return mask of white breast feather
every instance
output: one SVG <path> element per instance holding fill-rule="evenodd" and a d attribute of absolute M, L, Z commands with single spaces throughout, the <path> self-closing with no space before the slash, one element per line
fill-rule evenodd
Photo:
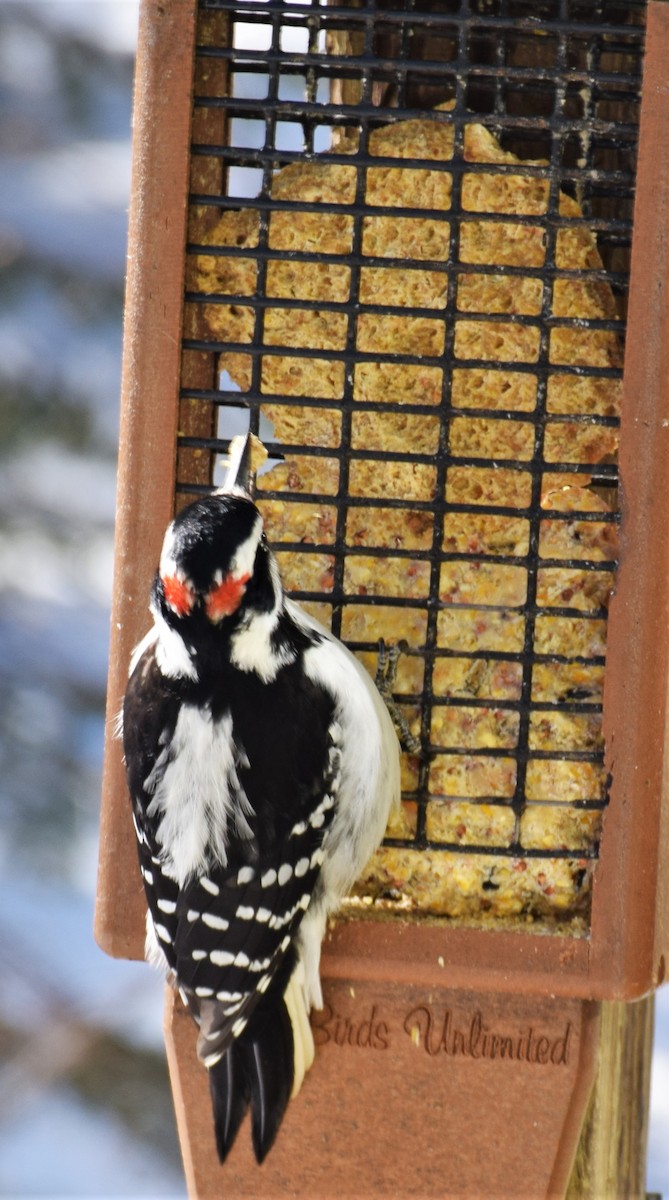
<path fill-rule="evenodd" d="M 170 759 L 158 783 L 151 775 L 145 782 L 146 790 L 156 789 L 147 813 L 150 817 L 161 816 L 156 836 L 162 847 L 170 847 L 164 858 L 164 870 L 182 887 L 190 876 L 203 873 L 213 859 L 224 865 L 228 859 L 226 851 L 229 825 L 231 818 L 243 837 L 248 827 L 244 817 L 252 812 L 237 775 L 237 766 L 241 759 L 232 737 L 232 720 L 229 714 L 217 721 L 212 720 L 211 713 L 185 703 L 181 708 L 169 749 Z"/>
<path fill-rule="evenodd" d="M 269 612 L 261 613 L 252 612 L 247 623 L 238 630 L 231 640 L 230 661 L 240 670 L 247 672 L 255 672 L 266 683 L 272 682 L 281 668 L 295 661 L 295 653 L 287 646 L 275 648 L 272 643 L 272 636 L 278 624 L 282 591 L 277 565 L 272 556 L 269 562 L 270 575 L 274 592 L 275 600 L 274 606 Z"/>
<path fill-rule="evenodd" d="M 231 573 L 236 576 L 249 575 L 253 572 L 254 563 L 263 528 L 262 518 L 258 515 L 250 534 L 247 538 L 237 549 L 230 567 Z"/>
<path fill-rule="evenodd" d="M 288 601 L 291 614 L 307 627 L 316 628 L 324 639 L 305 653 L 305 670 L 311 679 L 327 689 L 336 701 L 335 719 L 340 723 L 341 779 L 337 796 L 337 811 L 327 838 L 327 853 L 324 869 L 327 885 L 332 886 L 334 903 L 347 891 L 382 838 L 391 808 L 399 803 L 400 787 L 398 742 L 388 711 L 370 677 L 354 656 L 340 643 L 296 606 Z"/>
<path fill-rule="evenodd" d="M 231 640 L 230 660 L 241 671 L 249 672 L 253 671 L 266 683 L 272 682 L 281 668 L 295 660 L 295 654 L 287 647 L 276 650 L 272 645 L 271 636 L 276 626 L 277 619 L 275 612 L 263 614 L 254 614 L 250 623 L 238 631 Z"/>
<path fill-rule="evenodd" d="M 319 973 L 320 950 L 328 913 L 335 910 L 381 841 L 391 810 L 400 801 L 400 775 L 398 742 L 388 710 L 368 674 L 354 656 L 339 642 L 295 604 L 287 600 L 286 608 L 299 625 L 320 632 L 323 640 L 305 652 L 304 661 L 307 676 L 333 694 L 336 704 L 335 719 L 341 727 L 338 743 L 341 751 L 341 775 L 337 796 L 336 812 L 325 842 L 326 852 L 322 870 L 323 894 L 306 912 L 299 934 L 300 952 L 305 971 L 304 993 L 307 1007 L 323 1007 Z"/>
<path fill-rule="evenodd" d="M 186 677 L 193 680 L 197 680 L 197 671 L 192 658 L 180 634 L 171 628 L 156 609 L 152 609 L 157 631 L 155 653 L 157 664 L 162 674 L 168 678 L 177 678 Z"/>
<path fill-rule="evenodd" d="M 135 647 L 131 656 L 128 675 L 132 676 L 137 665 L 145 652 L 156 640 L 158 636 L 158 629 L 155 624 Z"/>
<path fill-rule="evenodd" d="M 340 896 L 349 888 L 377 846 L 384 833 L 391 807 L 399 802 L 399 760 L 397 739 L 387 710 L 365 670 L 341 644 L 328 637 L 305 653 L 304 659 L 307 676 L 333 693 L 337 706 L 335 716 L 341 726 L 341 778 L 337 798 L 337 811 L 327 839 L 326 873 L 328 881 Z"/>

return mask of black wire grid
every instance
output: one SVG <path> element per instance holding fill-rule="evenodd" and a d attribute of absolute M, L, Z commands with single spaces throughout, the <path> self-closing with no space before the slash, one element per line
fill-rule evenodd
<path fill-rule="evenodd" d="M 243 422 L 262 437 L 275 459 L 299 454 L 338 462 L 338 488 L 312 494 L 271 491 L 268 475 L 262 498 L 327 506 L 335 521 L 332 541 L 283 543 L 279 550 L 328 556 L 332 563 L 331 591 L 294 591 L 295 598 L 331 605 L 332 629 L 346 637 L 346 611 L 360 603 L 422 610 L 424 643 L 410 646 L 408 656 L 425 660 L 421 686 L 396 698 L 418 717 L 423 752 L 413 767 L 406 798 L 415 820 L 410 837 L 389 844 L 517 858 L 569 858 L 582 878 L 598 850 L 597 835 L 578 844 L 524 845 L 520 819 L 525 811 L 528 764 L 544 759 L 593 763 L 603 776 L 597 793 L 569 799 L 570 808 L 597 811 L 607 803 L 601 739 L 591 749 L 533 750 L 530 730 L 543 713 L 601 717 L 601 656 L 582 658 L 536 653 L 537 620 L 548 615 L 602 622 L 607 609 L 543 608 L 536 601 L 541 570 L 613 572 L 615 561 L 541 557 L 542 521 L 618 522 L 618 512 L 561 512 L 539 507 L 544 475 L 592 476 L 590 487 L 615 498 L 617 475 L 615 461 L 584 462 L 575 442 L 574 461 L 548 462 L 543 451 L 546 432 L 559 424 L 616 426 L 617 416 L 552 412 L 546 401 L 552 375 L 620 380 L 620 368 L 551 364 L 550 333 L 561 326 L 610 331 L 624 337 L 645 5 L 567 0 L 400 0 L 388 5 L 364 0 L 354 7 L 308 0 L 200 0 L 201 34 L 196 54 L 202 80 L 194 100 L 195 112 L 222 120 L 220 144 L 200 140 L 196 122 L 191 162 L 219 163 L 222 186 L 191 195 L 191 205 L 220 213 L 247 208 L 259 214 L 258 242 L 252 249 L 190 242 L 187 254 L 255 259 L 256 285 L 253 297 L 185 292 L 189 305 L 242 305 L 255 311 L 252 342 L 226 342 L 210 334 L 184 338 L 184 351 L 215 356 L 239 352 L 250 362 L 250 385 L 243 391 L 227 372 L 214 373 L 212 386 L 184 387 L 182 401 L 220 415 L 209 436 L 181 435 L 180 450 L 220 454 Z M 356 329 L 361 311 L 386 316 L 400 311 L 382 302 L 360 305 L 359 288 L 362 267 L 407 268 L 406 260 L 363 255 L 363 218 L 389 215 L 389 209 L 365 203 L 366 168 L 381 166 L 444 169 L 453 177 L 449 211 L 405 207 L 393 216 L 448 221 L 449 258 L 408 264 L 445 274 L 446 309 L 401 309 L 402 316 L 433 317 L 445 322 L 445 351 L 434 358 L 392 352 L 386 361 L 437 369 L 442 379 L 441 404 L 402 403 L 401 413 L 439 419 L 438 453 L 367 449 L 352 438 L 353 413 L 398 411 L 391 401 L 354 399 L 355 368 L 381 356 L 358 349 Z M 522 647 L 517 652 L 448 650 L 438 645 L 438 616 L 450 607 L 440 596 L 440 575 L 444 562 L 481 561 L 481 555 L 444 550 L 444 522 L 452 512 L 527 520 L 527 554 L 485 554 L 485 562 L 525 568 L 528 583 Z M 542 311 L 534 316 L 460 313 L 458 319 L 530 326 L 538 330 L 538 361 L 502 364 L 537 383 L 534 410 L 465 408 L 453 404 L 454 368 L 492 369 L 494 361 L 456 359 L 454 348 L 457 279 L 473 272 L 540 278 L 543 291 Z M 547 213 L 500 219 L 544 228 L 545 262 L 539 267 L 468 264 L 459 260 L 460 217 L 462 176 L 480 172 L 518 175 L 519 165 L 465 162 L 464 127 L 476 119 L 521 160 L 544 160 L 521 170 L 550 182 Z M 432 763 L 441 756 L 514 759 L 515 787 L 512 795 L 447 798 L 513 811 L 512 829 L 500 844 L 428 841 L 426 819 Z M 352 251 L 346 255 L 290 250 L 294 262 L 345 264 L 350 270 L 350 296 L 343 302 L 266 297 L 268 266 L 288 253 L 271 247 L 268 231 L 272 212 L 342 212 L 353 219 Z M 533 451 L 530 460 L 502 462 L 501 467 L 524 473 L 529 499 L 504 505 L 452 504 L 443 499 L 450 467 L 499 470 L 494 459 L 455 455 L 450 438 L 453 416 L 532 422 Z M 264 404 L 333 409 L 333 400 L 264 394 L 261 366 L 269 355 L 334 361 L 342 374 L 340 446 L 272 444 L 262 421 Z M 424 464 L 434 470 L 433 494 L 408 505 L 432 524 L 431 544 L 423 550 L 359 546 L 347 538 L 347 520 L 356 508 L 407 509 L 405 497 L 353 495 L 348 482 L 357 460 Z M 579 201 L 583 225 L 595 233 L 603 267 L 585 272 L 591 280 L 605 280 L 616 298 L 617 316 L 607 319 L 555 317 L 551 305 L 554 280 L 583 274 L 556 267 L 557 231 L 580 223 L 559 213 L 560 191 Z M 447 162 L 387 159 L 368 153 L 372 130 L 417 117 L 447 101 L 453 106 L 430 115 L 454 127 L 454 157 Z M 309 161 L 326 151 L 328 161 L 358 168 L 354 202 L 334 204 L 272 198 L 272 179 L 286 164 Z M 512 713 L 517 737 L 512 748 L 435 745 L 432 739 L 433 708 L 443 705 Z M 515 663 L 519 686 L 513 699 L 432 694 L 435 666 L 448 656 Z M 268 307 L 344 314 L 347 331 L 344 347 L 336 352 L 268 345 L 263 324 Z M 356 556 L 389 557 L 428 563 L 429 592 L 421 599 L 351 593 L 344 571 Z M 541 665 L 556 675 L 570 664 L 581 664 L 584 684 L 538 700 L 532 676 Z M 190 494 L 208 489 L 181 467 L 177 490 Z M 338 151 L 336 132 L 349 136 L 354 129 L 359 139 L 355 154 Z M 206 88 L 217 69 L 226 86 Z M 371 654 L 377 645 L 357 642 L 353 649 Z M 475 611 L 463 607 L 459 619 L 472 621 Z"/>

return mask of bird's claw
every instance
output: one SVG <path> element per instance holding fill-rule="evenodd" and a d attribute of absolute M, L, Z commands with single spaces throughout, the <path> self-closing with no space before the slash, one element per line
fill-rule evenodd
<path fill-rule="evenodd" d="M 421 746 L 420 739 L 411 733 L 407 719 L 393 697 L 393 687 L 396 678 L 398 662 L 402 654 L 408 651 L 408 643 L 403 639 L 388 646 L 384 639 L 379 639 L 378 648 L 377 666 L 375 678 L 376 687 L 382 697 L 397 731 L 402 748 L 407 752 L 415 754 L 420 752 Z"/>

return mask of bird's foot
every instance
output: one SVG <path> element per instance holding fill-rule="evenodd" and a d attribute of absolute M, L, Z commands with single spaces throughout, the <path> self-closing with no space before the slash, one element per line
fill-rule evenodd
<path fill-rule="evenodd" d="M 406 717 L 395 701 L 393 694 L 393 687 L 396 678 L 398 662 L 402 654 L 408 650 L 408 643 L 403 639 L 389 646 L 380 638 L 378 646 L 377 668 L 375 678 L 375 684 L 389 712 L 395 726 L 402 747 L 405 751 L 415 754 L 420 752 L 421 746 L 420 739 L 411 733 Z"/>

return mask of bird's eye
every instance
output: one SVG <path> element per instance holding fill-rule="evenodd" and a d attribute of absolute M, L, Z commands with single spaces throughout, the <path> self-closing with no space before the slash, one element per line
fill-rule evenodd
<path fill-rule="evenodd" d="M 192 587 L 185 581 L 180 579 L 176 576 L 165 576 L 161 578 L 166 603 L 176 615 L 182 617 L 187 615 L 192 609 L 194 602 L 194 593 Z"/>

